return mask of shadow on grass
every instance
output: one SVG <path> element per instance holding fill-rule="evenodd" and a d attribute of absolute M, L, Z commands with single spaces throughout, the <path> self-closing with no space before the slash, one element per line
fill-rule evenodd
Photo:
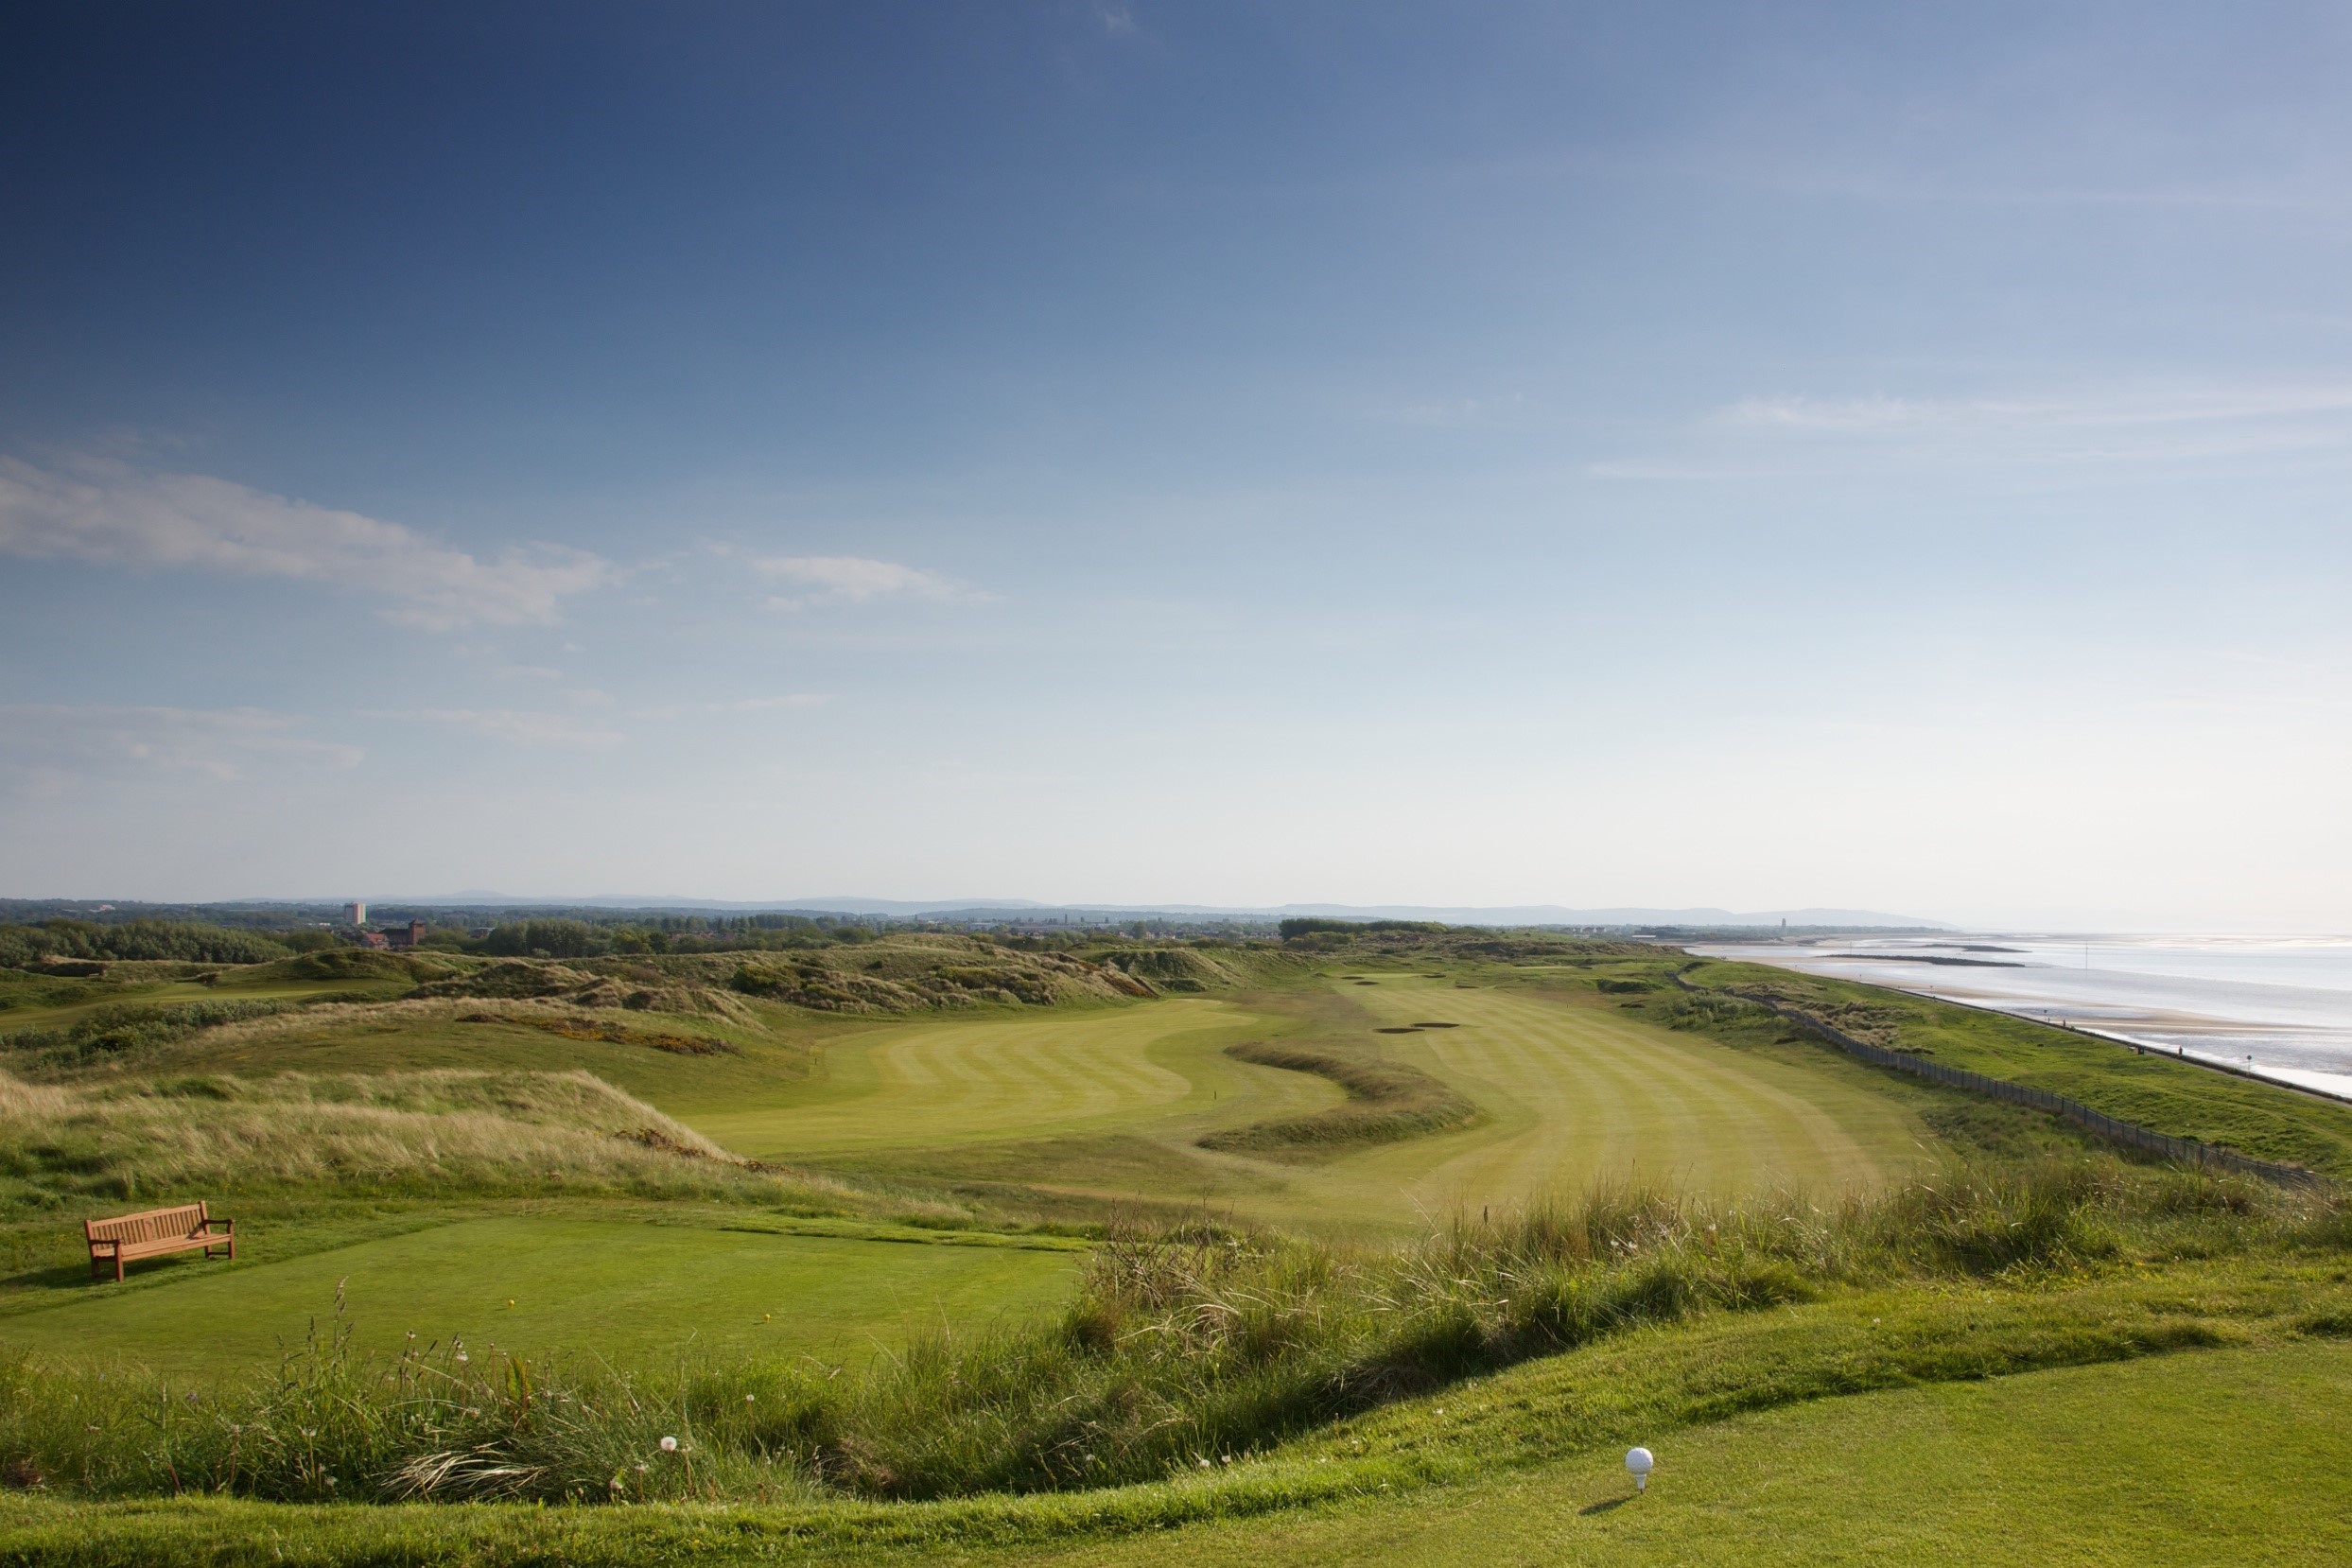
<path fill-rule="evenodd" d="M 1628 1494 L 1601 1500 L 1588 1505 L 1578 1510 L 1579 1516 L 1592 1516 L 1606 1513 L 1630 1503 L 1636 1494 Z"/>
<path fill-rule="evenodd" d="M 117 1286 L 110 1264 L 102 1274 L 95 1275 L 86 1263 L 72 1263 L 0 1275 L 0 1293 L 21 1292 L 37 1300 L 33 1293 L 78 1293 L 103 1285 L 111 1290 Z M 157 1281 L 181 1277 L 183 1269 L 200 1261 L 186 1258 L 140 1259 L 131 1264 L 122 1284 L 126 1288 L 149 1281 Z M 224 1259 L 210 1260 L 217 1266 L 235 1266 Z"/>

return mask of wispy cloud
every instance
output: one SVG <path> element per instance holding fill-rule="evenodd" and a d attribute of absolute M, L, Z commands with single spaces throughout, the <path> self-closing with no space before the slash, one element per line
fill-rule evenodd
<path fill-rule="evenodd" d="M 814 709 L 830 704 L 834 699 L 831 695 L 819 693 L 790 693 L 687 704 L 674 704 L 631 709 L 629 718 L 659 722 L 675 722 L 692 715 L 739 715 L 762 712 Z"/>
<path fill-rule="evenodd" d="M 519 624 L 553 621 L 563 599 L 612 582 L 619 575 L 611 564 L 591 553 L 550 544 L 506 551 L 493 561 L 442 546 L 399 525 L 269 494 L 202 475 L 148 472 L 111 460 L 79 460 L 60 470 L 0 456 L 0 552 L 36 559 L 66 559 L 150 569 L 185 568 L 309 581 L 393 599 L 391 618 L 436 629 L 471 623 Z"/>
<path fill-rule="evenodd" d="M 435 708 L 382 712 L 370 717 L 417 721 L 449 726 L 492 739 L 524 746 L 578 749 L 604 749 L 623 743 L 627 737 L 619 732 L 584 723 L 575 716 L 554 712 L 509 709 L 455 709 Z"/>
<path fill-rule="evenodd" d="M 232 782 L 270 767 L 288 765 L 342 769 L 357 765 L 363 754 L 358 747 L 309 739 L 299 733 L 303 719 L 255 708 L 199 709 L 165 706 L 0 704 L 0 773 L 20 788 L 44 794 L 60 793 L 72 784 L 107 776 L 174 774 Z"/>
<path fill-rule="evenodd" d="M 831 700 L 828 695 L 810 693 L 792 693 L 776 695 L 747 698 L 706 705 L 707 710 L 715 712 L 750 712 L 781 709 L 806 709 L 824 706 Z"/>
<path fill-rule="evenodd" d="M 1783 396 L 1746 398 L 1724 410 L 1723 418 L 1734 427 L 1754 430 L 1855 437 L 2010 430 L 2122 430 L 2340 416 L 2352 412 L 2352 386 L 2132 389 L 2070 395 L 1969 399 L 1915 399 L 1880 395 L 1839 399 Z"/>
<path fill-rule="evenodd" d="M 794 610 L 829 603 L 862 604 L 883 599 L 955 600 L 980 597 L 975 590 L 939 573 L 900 564 L 853 556 L 750 557 L 748 564 L 762 578 L 793 586 L 796 591 L 769 598 L 770 608 Z"/>
<path fill-rule="evenodd" d="M 1970 398 L 1774 395 L 1750 397 L 1718 409 L 1681 431 L 1680 441 L 1650 453 L 1619 455 L 1586 466 L 1594 477 L 1625 479 L 1723 480 L 1912 465 L 2043 467 L 2199 462 L 2272 455 L 2352 453 L 2352 383 L 2145 384 Z"/>
<path fill-rule="evenodd" d="M 1372 418 L 1384 423 L 1436 428 L 1464 429 L 1489 427 L 1520 427 L 1528 423 L 1531 411 L 1527 398 L 1516 393 L 1499 396 L 1427 400 L 1382 407 L 1373 411 Z"/>

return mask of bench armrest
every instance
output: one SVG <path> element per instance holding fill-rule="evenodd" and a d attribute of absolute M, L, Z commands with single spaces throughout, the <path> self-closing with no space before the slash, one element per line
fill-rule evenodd
<path fill-rule="evenodd" d="M 89 1238 L 86 1243 L 94 1254 L 102 1248 L 119 1252 L 123 1242 L 118 1238 Z"/>
<path fill-rule="evenodd" d="M 230 1233 L 234 1233 L 234 1219 L 207 1218 L 202 1224 L 201 1229 L 208 1231 L 217 1228 Z"/>

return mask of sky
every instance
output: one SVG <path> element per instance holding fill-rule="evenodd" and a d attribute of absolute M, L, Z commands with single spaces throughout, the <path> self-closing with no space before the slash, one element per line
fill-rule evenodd
<path fill-rule="evenodd" d="M 1349 3 L 275 4 L 0 6 L 0 896 L 156 898 L 509 895 L 1870 908 L 1988 927 L 2352 932 L 2352 55 L 2342 5 L 1411 5 Z"/>

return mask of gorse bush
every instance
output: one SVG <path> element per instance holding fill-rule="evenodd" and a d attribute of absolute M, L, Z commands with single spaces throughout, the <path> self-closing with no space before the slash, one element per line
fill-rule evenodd
<path fill-rule="evenodd" d="M 208 1000 L 177 1004 L 125 1003 L 96 1008 L 62 1030 L 24 1030 L 0 1036 L 0 1050 L 18 1055 L 20 1063 L 49 1069 L 70 1069 L 178 1042 L 211 1028 L 297 1010 L 313 999 Z"/>
<path fill-rule="evenodd" d="M 38 926 L 0 926 L 0 965 L 20 966 L 44 958 L 162 960 L 214 964 L 252 964 L 287 957 L 292 949 L 263 933 L 198 923 L 141 919 L 108 925 L 57 918 Z"/>
<path fill-rule="evenodd" d="M 1377 1251 L 1196 1226 L 1113 1233 L 1095 1251 L 1080 1292 L 1057 1317 L 968 1336 L 940 1332 L 862 1369 L 763 1362 L 635 1377 L 593 1362 L 544 1366 L 451 1345 L 366 1361 L 331 1330 L 268 1377 L 239 1390 L 175 1394 L 163 1383 L 16 1366 L 0 1384 L 0 1466 L 56 1489 L 115 1496 L 214 1490 L 280 1499 L 530 1498 L 580 1501 L 859 1495 L 891 1498 L 1065 1490 L 1142 1481 L 1258 1452 L 1336 1418 L 1642 1325 L 1793 1302 L 1852 1285 L 1951 1278 L 2034 1282 L 2125 1256 L 2266 1247 L 2344 1249 L 2346 1211 L 2333 1197 L 2273 1193 L 2239 1181 L 2099 1161 L 2053 1161 L 1997 1169 L 1953 1169 L 1875 1198 L 1818 1207 L 1797 1197 L 1719 1208 L 1656 1192 L 1613 1188 L 1490 1222 L 1459 1223 L 1405 1248 Z"/>

